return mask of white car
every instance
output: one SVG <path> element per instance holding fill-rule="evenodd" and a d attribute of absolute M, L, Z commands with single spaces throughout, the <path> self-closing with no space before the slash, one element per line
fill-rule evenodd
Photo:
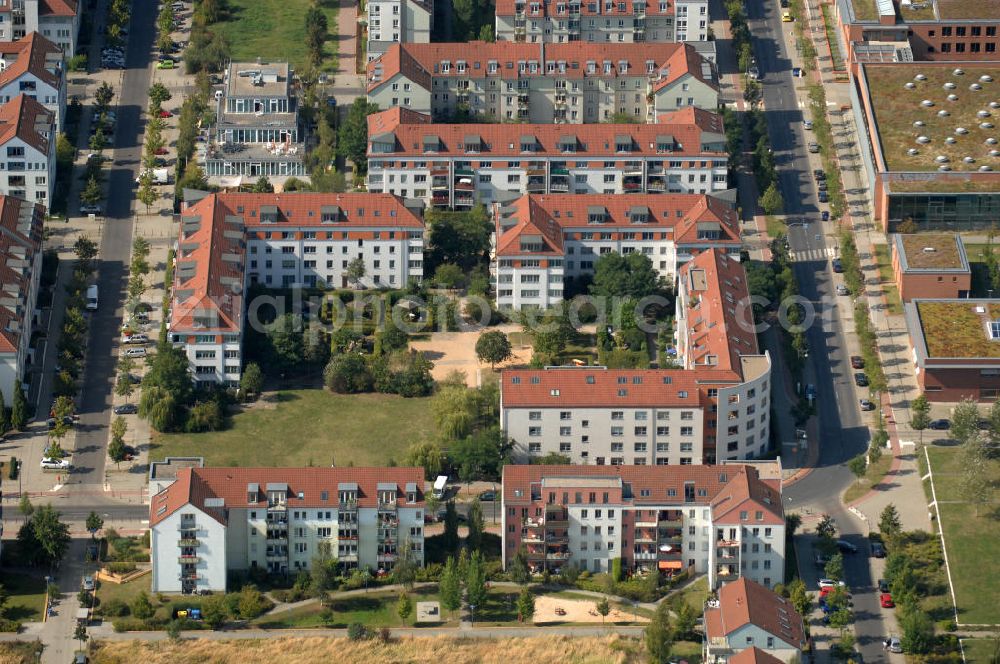
<path fill-rule="evenodd" d="M 818 585 L 820 589 L 827 587 L 832 587 L 837 586 L 844 587 L 845 583 L 842 581 L 835 581 L 831 579 L 819 579 Z"/>
<path fill-rule="evenodd" d="M 146 348 L 142 346 L 138 346 L 136 347 L 131 347 L 125 348 L 122 354 L 126 357 L 144 357 L 147 355 Z"/>
<path fill-rule="evenodd" d="M 123 335 L 123 343 L 127 344 L 138 345 L 142 345 L 148 343 L 149 339 L 147 335 L 143 334 L 134 334 L 130 335 Z"/>
<path fill-rule="evenodd" d="M 57 459 L 45 457 L 41 459 L 40 465 L 42 469 L 55 470 L 69 470 L 72 464 L 66 459 Z"/>
<path fill-rule="evenodd" d="M 803 123 L 804 129 L 808 130 L 812 130 L 813 128 L 813 122 L 810 120 L 804 120 Z"/>
<path fill-rule="evenodd" d="M 893 653 L 902 653 L 903 651 L 899 637 L 890 637 L 888 646 L 888 650 Z"/>

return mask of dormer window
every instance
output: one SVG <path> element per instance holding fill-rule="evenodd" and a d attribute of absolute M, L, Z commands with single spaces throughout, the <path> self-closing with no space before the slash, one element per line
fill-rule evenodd
<path fill-rule="evenodd" d="M 466 65 L 465 61 L 458 61 L 457 64 L 457 72 L 460 74 L 465 73 L 466 69 Z"/>
<path fill-rule="evenodd" d="M 451 65 L 450 61 L 442 61 L 441 65 L 441 69 L 442 73 L 449 73 L 450 71 Z"/>

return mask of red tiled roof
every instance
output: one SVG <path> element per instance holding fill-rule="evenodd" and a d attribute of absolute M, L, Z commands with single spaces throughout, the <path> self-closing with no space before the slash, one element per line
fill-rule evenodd
<path fill-rule="evenodd" d="M 76 15 L 79 4 L 71 0 L 39 0 L 39 16 L 52 16 L 71 17 Z"/>
<path fill-rule="evenodd" d="M 673 16 L 675 12 L 674 0 L 668 0 L 664 2 L 665 8 L 661 10 L 661 2 L 657 0 L 624 0 L 625 6 L 625 11 L 619 10 L 619 4 L 623 0 L 616 0 L 611 6 L 610 10 L 605 7 L 601 7 L 601 0 L 565 0 L 565 12 L 561 13 L 557 12 L 557 4 L 546 0 L 535 0 L 539 6 L 539 14 L 530 13 L 531 0 L 496 0 L 496 16 L 514 16 L 516 12 L 515 5 L 521 2 L 524 6 L 525 18 L 536 19 L 547 16 L 569 20 L 569 8 L 571 4 L 579 5 L 579 13 L 584 16 L 607 16 L 615 18 L 634 15 L 634 8 L 638 6 L 645 8 L 645 16 Z"/>
<path fill-rule="evenodd" d="M 41 132 L 45 131 L 53 139 L 53 114 L 36 101 L 22 93 L 9 102 L 0 106 L 0 145 L 4 145 L 16 136 L 33 148 L 44 154 L 49 155 L 49 138 Z"/>
<path fill-rule="evenodd" d="M 369 115 L 369 156 L 374 157 L 390 154 L 420 155 L 424 157 L 461 155 L 466 158 L 474 158 L 479 155 L 487 159 L 507 156 L 519 159 L 529 159 L 533 156 L 560 156 L 570 159 L 603 156 L 620 160 L 641 156 L 658 157 L 673 160 L 704 156 L 718 157 L 726 155 L 723 123 L 720 114 L 692 107 L 661 114 L 658 124 L 593 124 L 571 125 L 535 124 L 432 124 L 429 116 L 404 109 L 396 108 Z M 383 143 L 387 134 L 393 134 L 394 148 L 392 153 L 374 153 L 371 149 L 372 138 L 380 137 Z M 477 135 L 481 147 L 474 153 L 466 153 L 464 146 L 466 136 Z M 522 152 L 520 142 L 521 136 L 534 136 L 536 143 L 534 152 Z M 631 150 L 624 152 L 617 151 L 616 140 L 620 135 L 632 138 Z M 437 136 L 439 147 L 433 152 L 424 152 L 424 136 Z M 562 139 L 575 139 L 575 152 L 565 152 L 559 145 Z M 665 139 L 669 141 L 671 151 L 661 151 L 659 147 Z M 707 149 L 704 140 L 710 140 L 714 149 Z"/>
<path fill-rule="evenodd" d="M 31 331 L 25 328 L 25 322 L 30 320 L 34 303 L 25 301 L 28 296 L 35 259 L 41 249 L 44 209 L 41 205 L 30 203 L 22 199 L 0 195 L 0 353 L 16 353 L 21 343 L 22 335 Z"/>
<path fill-rule="evenodd" d="M 781 503 L 781 492 L 763 481 L 752 481 L 748 475 L 741 474 L 726 485 L 712 501 L 714 522 L 736 525 L 748 523 L 740 517 L 742 512 L 746 512 L 749 521 L 754 524 L 779 525 L 784 524 L 783 509 Z M 761 513 L 762 519 L 757 518 L 757 513 Z"/>
<path fill-rule="evenodd" d="M 740 356 L 759 354 L 745 271 L 739 260 L 713 248 L 709 248 L 681 267 L 678 284 L 689 296 L 689 302 L 698 301 L 697 311 L 690 309 L 688 319 L 688 348 L 684 349 L 688 366 L 715 366 L 736 371 L 740 368 Z"/>
<path fill-rule="evenodd" d="M 796 648 L 802 648 L 805 643 L 803 621 L 790 602 L 767 588 L 745 577 L 740 578 L 722 586 L 718 593 L 720 607 L 706 611 L 706 639 L 724 638 L 747 624 L 753 624 L 764 631 Z M 710 618 L 709 613 L 718 612 Z"/>
<path fill-rule="evenodd" d="M 338 485 L 342 483 L 357 483 L 358 506 L 363 507 L 374 507 L 378 504 L 377 486 L 381 483 L 395 484 L 397 491 L 397 506 L 423 507 L 424 470 L 418 467 L 256 468 L 227 467 L 195 468 L 180 468 L 176 481 L 151 499 L 150 526 L 156 525 L 187 504 L 191 504 L 210 514 L 221 523 L 225 523 L 221 507 L 206 507 L 206 499 L 223 499 L 225 508 L 242 507 L 266 507 L 267 501 L 266 488 L 269 483 L 287 483 L 287 505 L 289 509 L 324 507 L 337 507 L 339 498 Z M 410 483 L 415 484 L 418 492 L 418 503 L 406 503 L 406 485 Z M 258 484 L 258 502 L 248 503 L 248 488 L 250 484 Z M 327 500 L 322 499 L 322 492 L 326 492 Z"/>
<path fill-rule="evenodd" d="M 727 659 L 727 664 L 784 664 L 783 660 L 776 657 L 755 646 L 745 649 Z"/>
<path fill-rule="evenodd" d="M 59 55 L 58 62 L 62 61 L 62 49 L 34 31 L 21 40 L 10 42 L 0 42 L 0 55 L 7 64 L 0 74 L 0 86 L 4 86 L 20 77 L 26 73 L 30 73 L 47 84 L 58 89 L 61 84 L 59 76 L 46 68 L 46 60 L 48 55 Z"/>
<path fill-rule="evenodd" d="M 509 206 L 497 209 L 496 219 L 497 239 L 496 256 L 562 254 L 563 232 L 589 232 L 608 229 L 630 229 L 636 232 L 658 231 L 671 233 L 675 243 L 679 245 L 691 244 L 736 247 L 740 245 L 738 222 L 735 211 L 723 202 L 703 194 L 627 194 L 613 195 L 586 194 L 523 195 Z M 524 235 L 536 235 L 540 233 L 546 238 L 546 245 L 543 251 L 521 251 L 519 239 Z M 716 224 L 721 234 L 717 240 L 698 240 L 699 223 Z M 603 207 L 606 213 L 605 222 L 600 224 L 590 224 L 588 219 L 590 207 Z M 632 222 L 631 213 L 634 208 L 645 208 L 647 222 Z"/>
<path fill-rule="evenodd" d="M 617 43 L 577 42 L 538 44 L 503 41 L 493 42 L 473 41 L 468 43 L 395 43 L 383 54 L 368 64 L 367 75 L 369 93 L 400 73 L 427 89 L 431 89 L 430 78 L 478 78 L 495 77 L 503 79 L 556 76 L 573 79 L 647 75 L 652 62 L 652 72 L 660 75 L 656 90 L 688 73 L 716 87 L 703 73 L 704 58 L 688 43 Z M 619 74 L 619 62 L 627 62 L 626 74 Z M 587 62 L 596 63 L 595 73 L 587 73 Z M 490 75 L 488 68 L 490 61 L 497 64 L 496 72 Z M 611 62 L 611 73 L 604 74 L 604 62 Z M 441 63 L 447 61 L 450 65 L 448 73 L 442 72 Z M 465 71 L 459 72 L 458 62 L 466 63 Z M 522 72 L 519 67 L 521 61 L 530 65 Z M 530 69 L 531 62 L 538 63 L 533 74 Z M 558 65 L 565 62 L 565 72 L 560 72 Z M 556 68 L 549 72 L 549 62 Z"/>

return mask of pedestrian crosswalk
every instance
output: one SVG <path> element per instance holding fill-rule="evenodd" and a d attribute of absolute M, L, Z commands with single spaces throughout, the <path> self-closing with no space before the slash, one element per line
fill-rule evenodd
<path fill-rule="evenodd" d="M 825 260 L 829 258 L 833 258 L 837 256 L 837 250 L 833 247 L 827 247 L 820 249 L 811 249 L 799 251 L 791 251 L 789 255 L 793 262 L 805 262 L 810 261 Z"/>

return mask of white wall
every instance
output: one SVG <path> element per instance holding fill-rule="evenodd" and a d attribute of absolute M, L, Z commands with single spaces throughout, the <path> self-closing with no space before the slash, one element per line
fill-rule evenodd
<path fill-rule="evenodd" d="M 197 590 L 208 589 L 219 592 L 226 591 L 226 564 L 227 560 L 226 541 L 226 527 L 204 512 L 191 505 L 186 505 L 151 528 L 152 592 L 181 592 L 181 565 L 178 560 L 182 549 L 177 543 L 180 538 L 180 526 L 183 514 L 194 514 L 199 544 L 195 551 L 200 558 L 196 571 L 202 577 L 197 584 Z"/>

